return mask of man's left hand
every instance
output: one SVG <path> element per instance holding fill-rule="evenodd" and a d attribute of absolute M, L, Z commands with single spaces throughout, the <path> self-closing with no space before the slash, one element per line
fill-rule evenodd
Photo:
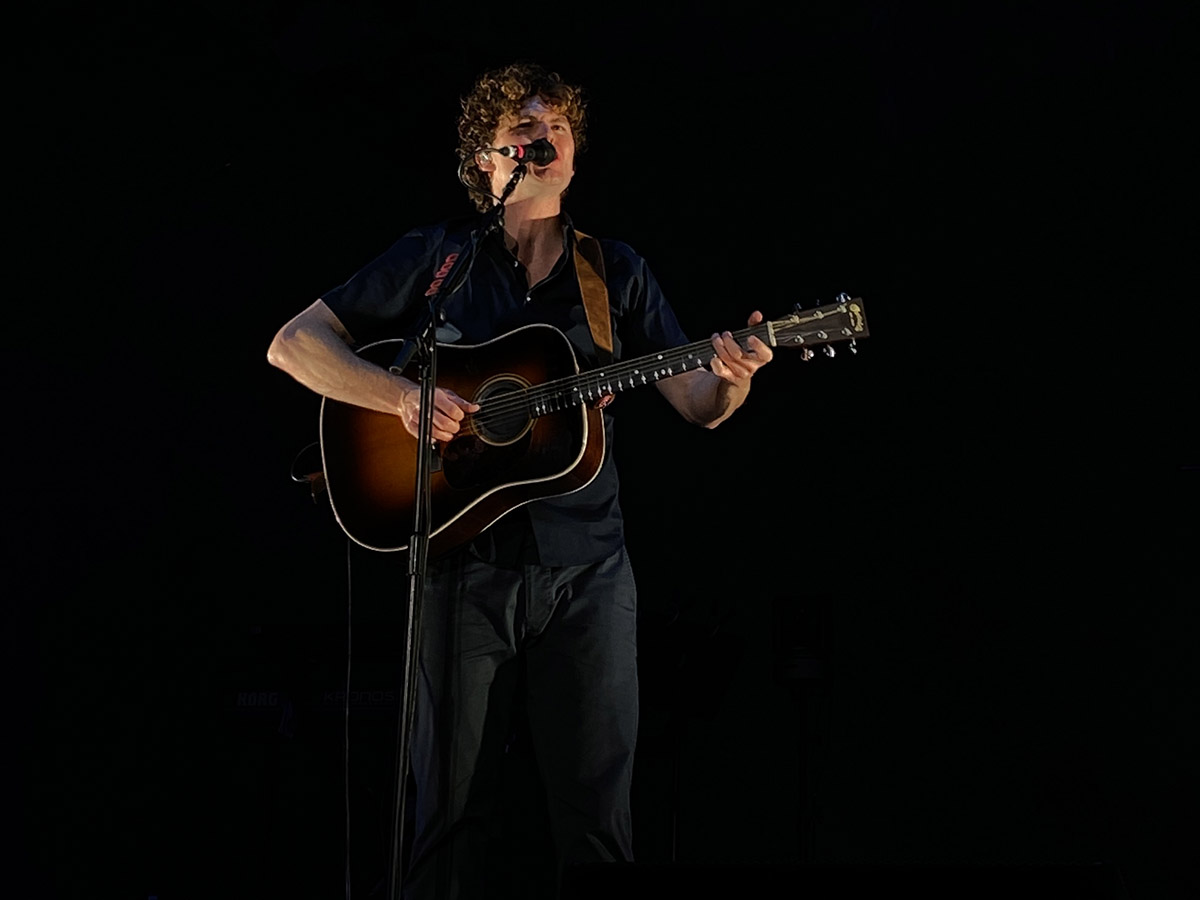
<path fill-rule="evenodd" d="M 722 334 L 713 334 L 712 341 L 715 355 L 711 361 L 711 369 L 713 374 L 737 387 L 748 389 L 751 378 L 758 369 L 770 362 L 773 357 L 773 350 L 756 336 L 749 336 L 745 349 L 740 345 L 728 330 Z M 748 326 L 758 325 L 764 319 L 760 311 L 754 311 L 748 319 Z"/>

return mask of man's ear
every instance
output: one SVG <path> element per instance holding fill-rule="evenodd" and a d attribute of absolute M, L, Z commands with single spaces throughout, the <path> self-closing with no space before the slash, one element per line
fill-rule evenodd
<path fill-rule="evenodd" d="M 482 171 L 489 174 L 494 171 L 496 167 L 491 158 L 491 153 L 486 150 L 478 150 L 475 155 L 475 162 L 478 168 Z"/>

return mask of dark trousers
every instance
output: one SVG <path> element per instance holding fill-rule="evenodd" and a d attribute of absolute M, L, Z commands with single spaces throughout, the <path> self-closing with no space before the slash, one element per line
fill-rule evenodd
<path fill-rule="evenodd" d="M 424 598 L 417 708 L 411 756 L 416 785 L 416 821 L 405 895 L 413 900 L 471 900 L 489 896 L 486 858 L 489 833 L 495 828 L 496 799 L 515 688 L 518 654 L 524 655 L 525 701 L 536 760 L 543 780 L 559 869 L 573 863 L 632 859 L 629 796 L 637 723 L 636 594 L 624 549 L 592 565 L 554 568 L 535 566 L 503 570 L 461 552 L 434 566 Z"/>

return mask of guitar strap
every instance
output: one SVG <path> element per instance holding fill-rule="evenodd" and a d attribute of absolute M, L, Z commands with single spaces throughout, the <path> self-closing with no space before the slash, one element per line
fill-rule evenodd
<path fill-rule="evenodd" d="M 600 243 L 596 238 L 575 230 L 574 257 L 576 273 L 580 288 L 585 314 L 601 366 L 606 366 L 613 361 L 613 345 L 610 310 L 604 274 L 604 267 Z"/>

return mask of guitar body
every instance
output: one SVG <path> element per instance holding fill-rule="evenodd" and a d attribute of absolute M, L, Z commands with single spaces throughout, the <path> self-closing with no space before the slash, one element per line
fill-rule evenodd
<path fill-rule="evenodd" d="M 448 444 L 439 446 L 431 479 L 431 555 L 445 553 L 475 536 L 511 509 L 538 499 L 574 492 L 592 481 L 602 465 L 605 442 L 601 411 L 583 405 L 531 417 L 520 398 L 528 387 L 579 375 L 577 361 L 567 337 L 551 326 L 529 325 L 483 344 L 466 346 L 439 344 L 437 385 L 484 406 L 490 414 L 471 417 L 470 427 Z M 392 551 L 406 549 L 412 533 L 418 445 L 398 417 L 325 398 L 322 405 L 320 430 L 324 472 L 334 513 L 347 536 L 371 550 Z M 385 368 L 392 364 L 403 342 L 391 339 L 366 346 L 358 355 Z"/>

